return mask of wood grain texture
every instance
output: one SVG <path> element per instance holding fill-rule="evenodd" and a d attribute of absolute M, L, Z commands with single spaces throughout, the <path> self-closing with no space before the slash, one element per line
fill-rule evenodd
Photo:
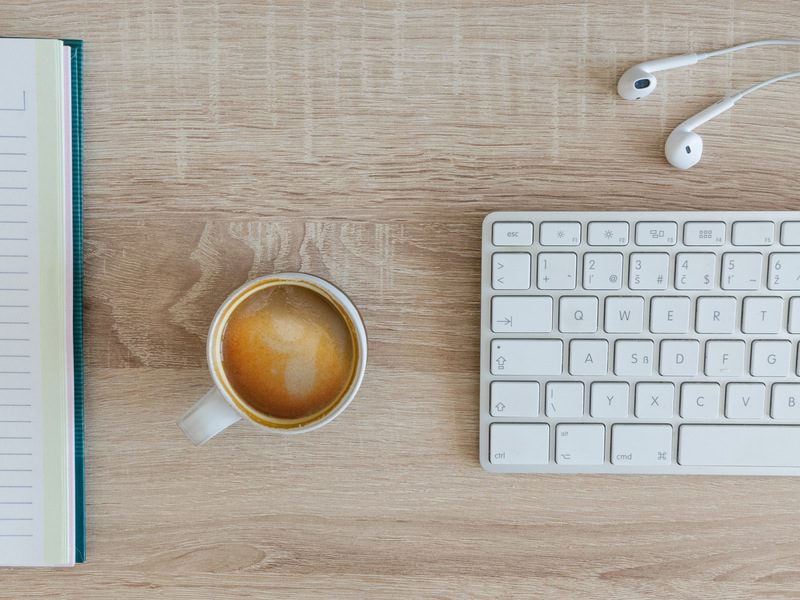
<path fill-rule="evenodd" d="M 667 167 L 661 148 L 674 125 L 723 95 L 777 73 L 800 69 L 798 49 L 759 49 L 659 75 L 659 89 L 644 103 L 624 103 L 613 93 L 617 77 L 629 65 L 658 56 L 705 50 L 753 39 L 796 36 L 800 7 L 791 0 L 571 2 L 263 1 L 42 0 L 0 3 L 2 35 L 84 38 L 86 44 L 86 269 L 89 563 L 69 570 L 2 570 L 1 598 L 464 598 L 800 598 L 800 479 L 788 478 L 491 476 L 478 465 L 479 242 L 481 218 L 494 209 L 797 209 L 799 82 L 785 82 L 756 94 L 702 128 L 706 146 L 702 165 L 685 174 Z M 282 270 L 305 270 L 337 281 L 363 310 L 370 337 L 370 359 L 363 391 L 345 414 L 327 428 L 297 439 L 282 439 L 241 424 L 198 450 L 183 439 L 174 422 L 211 383 L 203 364 L 206 327 L 226 293 L 250 277 Z"/>

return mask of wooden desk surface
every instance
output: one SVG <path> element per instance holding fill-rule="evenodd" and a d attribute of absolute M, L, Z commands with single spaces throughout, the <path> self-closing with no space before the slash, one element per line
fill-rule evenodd
<path fill-rule="evenodd" d="M 0 596 L 122 599 L 287 597 L 800 598 L 800 478 L 491 476 L 478 466 L 479 242 L 481 218 L 494 209 L 789 209 L 798 207 L 798 82 L 767 88 L 702 128 L 707 148 L 701 165 L 688 173 L 668 168 L 661 149 L 671 127 L 726 93 L 800 66 L 798 49 L 759 49 L 660 75 L 657 93 L 642 103 L 624 103 L 613 93 L 618 75 L 631 64 L 659 56 L 705 50 L 753 39 L 796 35 L 800 7 L 792 0 L 709 2 L 537 2 L 194 2 L 65 1 L 5 2 L 0 7 L 2 35 L 83 38 L 86 42 L 86 233 L 88 564 L 67 570 L 3 570 Z M 362 393 L 340 420 L 316 433 L 286 440 L 240 424 L 198 450 L 183 438 L 174 422 L 211 384 L 204 363 L 204 342 L 211 315 L 228 292 L 250 277 L 282 270 L 305 270 L 337 281 L 362 308 L 370 335 L 370 361 Z"/>

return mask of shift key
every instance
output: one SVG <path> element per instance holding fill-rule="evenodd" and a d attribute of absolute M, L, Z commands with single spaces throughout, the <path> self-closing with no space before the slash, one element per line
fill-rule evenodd
<path fill-rule="evenodd" d="M 543 339 L 496 339 L 491 342 L 491 373 L 495 375 L 524 376 L 555 375 L 561 374 L 562 368 L 563 345 L 561 340 Z"/>

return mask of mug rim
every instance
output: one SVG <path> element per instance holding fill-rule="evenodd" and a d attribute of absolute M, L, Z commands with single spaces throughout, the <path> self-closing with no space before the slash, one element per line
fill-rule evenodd
<path fill-rule="evenodd" d="M 206 348 L 207 364 L 216 388 L 229 405 L 247 421 L 270 432 L 287 435 L 305 433 L 319 428 L 333 420 L 347 408 L 359 390 L 365 373 L 367 358 L 367 337 L 363 319 L 358 309 L 346 293 L 333 283 L 321 277 L 303 272 L 284 272 L 261 276 L 247 281 L 231 292 L 217 309 L 209 327 Z M 333 407 L 323 411 L 314 419 L 295 425 L 288 423 L 285 427 L 272 423 L 269 416 L 251 408 L 252 414 L 241 407 L 249 405 L 240 398 L 238 403 L 230 393 L 233 389 L 231 383 L 225 384 L 220 376 L 223 369 L 219 350 L 224 329 L 221 322 L 226 315 L 230 316 L 232 303 L 238 300 L 237 305 L 246 299 L 250 294 L 242 296 L 247 291 L 255 292 L 262 288 L 259 284 L 282 280 L 291 285 L 293 281 L 309 284 L 315 292 L 328 296 L 349 319 L 352 325 L 358 353 L 353 375 L 349 387 Z"/>

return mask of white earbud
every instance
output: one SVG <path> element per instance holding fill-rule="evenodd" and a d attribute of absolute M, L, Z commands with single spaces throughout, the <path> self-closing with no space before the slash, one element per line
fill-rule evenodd
<path fill-rule="evenodd" d="M 617 89 L 620 96 L 627 100 L 637 100 L 646 96 L 653 92 L 657 84 L 656 78 L 652 73 L 694 64 L 701 60 L 700 55 L 696 54 L 686 54 L 658 59 L 638 64 L 625 71 L 618 81 Z"/>
<path fill-rule="evenodd" d="M 735 100 L 730 96 L 712 105 L 681 123 L 671 132 L 666 141 L 665 148 L 665 155 L 670 164 L 680 169 L 687 169 L 697 164 L 702 156 L 703 142 L 701 137 L 692 130 L 703 124 L 734 106 Z"/>
<path fill-rule="evenodd" d="M 800 45 L 800 40 L 792 39 L 776 39 L 749 42 L 730 47 L 708 52 L 679 55 L 652 60 L 635 65 L 626 70 L 619 79 L 617 89 L 620 96 L 627 100 L 637 100 L 647 96 L 653 92 L 656 87 L 657 82 L 653 73 L 695 64 L 700 61 L 709 58 L 723 55 L 755 47 L 775 45 Z"/>
<path fill-rule="evenodd" d="M 791 78 L 800 77 L 800 71 L 780 75 L 754 85 L 743 91 L 727 97 L 708 107 L 678 125 L 669 135 L 665 144 L 665 155 L 669 163 L 678 169 L 689 169 L 698 163 L 702 156 L 703 144 L 702 138 L 693 130 L 731 108 L 742 98 L 757 90 L 776 82 Z"/>

